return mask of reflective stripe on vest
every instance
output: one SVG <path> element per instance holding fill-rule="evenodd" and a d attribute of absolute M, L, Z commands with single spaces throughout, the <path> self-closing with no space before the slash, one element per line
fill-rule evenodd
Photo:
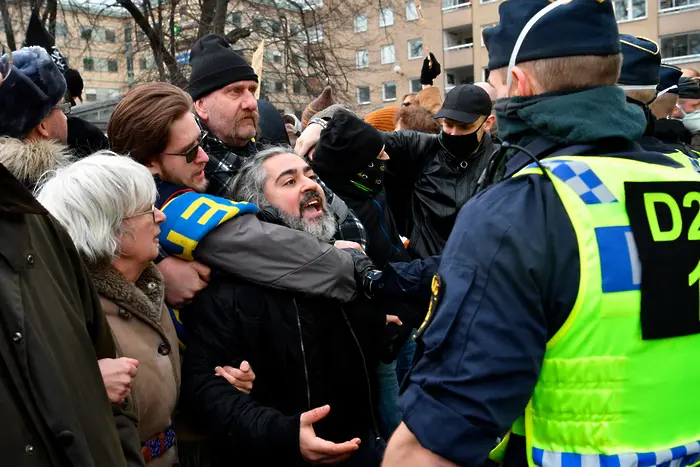
<path fill-rule="evenodd" d="M 700 449 L 700 399 L 693 394 L 700 383 L 700 373 L 688 369 L 700 359 L 700 335 L 645 341 L 640 336 L 641 270 L 637 248 L 625 207 L 625 182 L 651 182 L 700 181 L 700 176 L 694 171 L 652 164 L 621 158 L 570 156 L 541 160 L 570 219 L 576 235 L 580 265 L 580 285 L 574 306 L 566 321 L 548 343 L 539 379 L 525 413 L 525 433 L 529 466 L 554 467 L 616 466 L 625 467 L 682 467 L 697 462 Z M 542 175 L 541 169 L 535 163 L 515 175 Z M 501 445 L 498 455 L 505 451 Z"/>
<path fill-rule="evenodd" d="M 665 155 L 669 157 L 683 165 L 684 167 L 692 169 L 696 172 L 700 172 L 700 162 L 696 159 L 685 154 L 678 150 L 672 153 L 667 154 Z"/>
<path fill-rule="evenodd" d="M 683 467 L 690 466 L 697 462 L 700 457 L 700 441 L 686 445 L 656 452 L 619 454 L 615 455 L 605 455 L 562 453 L 533 448 L 533 460 L 536 465 L 542 467 L 651 467 L 655 466 L 674 467 Z"/>

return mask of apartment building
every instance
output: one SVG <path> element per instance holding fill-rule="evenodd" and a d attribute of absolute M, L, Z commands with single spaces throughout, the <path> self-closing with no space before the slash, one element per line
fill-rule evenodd
<path fill-rule="evenodd" d="M 396 105 L 403 94 L 420 90 L 419 77 L 423 57 L 430 50 L 441 64 L 443 70 L 435 85 L 446 91 L 458 84 L 487 80 L 488 55 L 481 34 L 484 29 L 497 24 L 500 0 L 443 0 L 439 2 L 423 1 L 421 7 L 424 19 L 420 23 L 413 0 L 408 0 L 404 5 L 387 7 L 380 11 L 358 14 L 354 19 L 354 35 L 358 45 L 365 34 L 371 46 L 358 46 L 356 52 L 356 70 L 352 80 L 356 88 L 355 108 L 362 114 L 383 106 Z M 615 10 L 621 32 L 646 37 L 659 42 L 664 62 L 687 68 L 700 69 L 700 0 L 613 0 Z"/>

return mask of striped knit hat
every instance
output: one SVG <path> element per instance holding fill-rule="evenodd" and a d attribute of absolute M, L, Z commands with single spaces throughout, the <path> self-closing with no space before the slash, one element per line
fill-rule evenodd
<path fill-rule="evenodd" d="M 332 89 L 330 86 L 326 86 L 320 96 L 318 97 L 308 105 L 302 113 L 302 125 L 305 129 L 314 115 L 332 105 L 336 103 L 333 97 Z"/>
<path fill-rule="evenodd" d="M 399 110 L 398 107 L 385 107 L 369 113 L 365 116 L 364 121 L 380 131 L 395 131 L 394 117 L 397 111 Z"/>

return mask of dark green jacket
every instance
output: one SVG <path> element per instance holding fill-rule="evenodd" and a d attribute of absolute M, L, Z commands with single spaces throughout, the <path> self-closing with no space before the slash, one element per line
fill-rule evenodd
<path fill-rule="evenodd" d="M 0 292 L 0 411 L 5 429 L 0 439 L 0 464 L 14 467 L 47 466 L 104 467 L 143 466 L 134 418 L 123 406 L 110 406 L 97 362 L 100 358 L 115 358 L 115 350 L 110 331 L 100 307 L 100 302 L 76 249 L 67 233 L 14 177 L 4 166 L 0 165 Z"/>

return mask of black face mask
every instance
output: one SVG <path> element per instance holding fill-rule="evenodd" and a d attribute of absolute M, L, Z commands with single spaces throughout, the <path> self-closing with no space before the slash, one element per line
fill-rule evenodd
<path fill-rule="evenodd" d="M 372 162 L 371 162 L 360 172 L 350 180 L 353 185 L 365 193 L 373 195 L 380 192 L 383 188 L 383 181 L 386 168 L 386 161 L 378 159 Z"/>
<path fill-rule="evenodd" d="M 443 146 L 452 156 L 463 159 L 472 154 L 479 148 L 481 141 L 479 140 L 478 133 L 485 121 L 473 132 L 465 135 L 451 135 L 441 130 L 440 137 Z"/>

